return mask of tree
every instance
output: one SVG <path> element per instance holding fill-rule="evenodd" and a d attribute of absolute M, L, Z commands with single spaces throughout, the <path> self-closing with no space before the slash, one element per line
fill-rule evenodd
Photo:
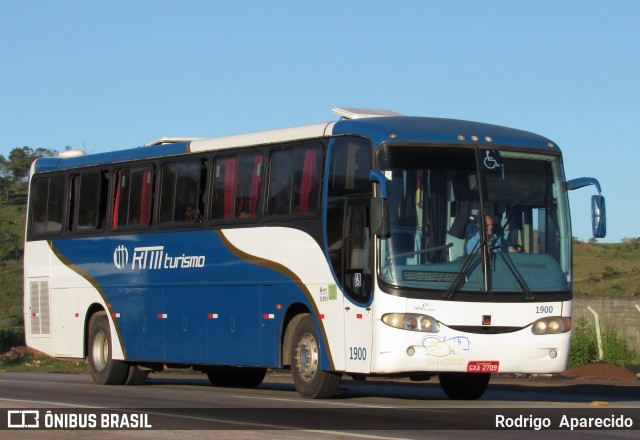
<path fill-rule="evenodd" d="M 0 156 L 0 173 L 2 177 L 7 178 L 13 183 L 22 182 L 26 180 L 29 174 L 31 163 L 36 159 L 42 157 L 52 157 L 57 156 L 58 151 L 44 148 L 38 148 L 34 150 L 27 146 L 20 148 L 14 148 L 10 153 L 8 159 L 1 155 Z"/>

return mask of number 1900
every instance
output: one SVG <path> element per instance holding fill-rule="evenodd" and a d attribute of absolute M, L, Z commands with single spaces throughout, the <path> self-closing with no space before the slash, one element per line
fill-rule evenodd
<path fill-rule="evenodd" d="M 366 360 L 367 356 L 367 353 L 366 348 L 362 347 L 351 347 L 349 348 L 350 356 L 350 360 Z"/>

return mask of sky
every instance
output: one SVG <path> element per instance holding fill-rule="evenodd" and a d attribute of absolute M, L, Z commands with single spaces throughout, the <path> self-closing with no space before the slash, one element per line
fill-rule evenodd
<path fill-rule="evenodd" d="M 638 167 L 640 147 L 640 1 L 548 0 L 521 2 L 506 0 L 304 1 L 128 0 L 95 1 L 77 0 L 0 0 L 0 153 L 6 157 L 16 147 L 63 149 L 68 146 L 94 153 L 138 147 L 161 137 L 212 137 L 336 120 L 330 109 L 337 106 L 390 109 L 406 115 L 455 118 L 496 124 L 531 131 L 549 138 L 563 149 L 566 178 L 595 177 L 600 181 L 607 205 L 607 237 L 599 242 L 615 242 L 640 236 L 640 215 Z M 583 241 L 591 239 L 590 198 L 596 191 L 593 186 L 570 192 L 573 235 Z"/>

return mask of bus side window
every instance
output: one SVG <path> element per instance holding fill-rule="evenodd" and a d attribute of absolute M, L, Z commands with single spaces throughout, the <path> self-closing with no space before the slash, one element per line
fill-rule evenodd
<path fill-rule="evenodd" d="M 229 157 L 215 158 L 213 170 L 213 184 L 211 200 L 211 218 L 219 220 L 226 219 L 233 219 L 234 213 L 236 171 L 237 157 Z"/>
<path fill-rule="evenodd" d="M 175 189 L 177 169 L 177 163 L 175 162 L 163 164 L 161 168 L 160 182 L 159 213 L 159 223 L 169 223 L 174 221 L 174 206 L 176 202 L 175 197 Z"/>
<path fill-rule="evenodd" d="M 267 208 L 267 212 L 269 216 L 280 215 L 286 215 L 290 213 L 291 199 L 291 185 L 293 177 L 293 149 L 282 150 L 274 151 L 271 156 L 269 178 L 269 186 Z"/>
<path fill-rule="evenodd" d="M 217 158 L 214 162 L 213 175 L 213 184 L 211 200 L 211 219 L 229 219 L 254 218 L 258 215 L 262 181 L 263 154 L 250 154 L 248 155 Z"/>
<path fill-rule="evenodd" d="M 73 231 L 83 231 L 102 229 L 106 212 L 106 195 L 108 188 L 108 172 L 96 172 L 79 175 L 72 176 L 71 200 L 71 206 L 69 228 Z"/>
<path fill-rule="evenodd" d="M 163 164 L 161 172 L 161 179 L 159 219 L 160 223 L 187 222 L 200 222 L 202 218 L 204 185 L 206 181 L 206 163 L 200 159 L 182 161 Z"/>
<path fill-rule="evenodd" d="M 296 150 L 295 160 L 293 189 L 294 199 L 294 204 L 293 209 L 294 213 L 313 213 L 317 211 L 319 205 L 323 157 L 322 152 L 322 148 L 318 147 L 302 148 Z"/>
<path fill-rule="evenodd" d="M 308 214 L 317 212 L 320 198 L 322 166 L 323 162 L 323 149 L 319 146 L 314 147 L 298 147 L 294 149 L 279 150 L 272 152 L 269 179 L 269 189 L 267 209 L 268 215 Z"/>
<path fill-rule="evenodd" d="M 249 155 L 238 157 L 239 165 L 237 170 L 235 200 L 235 218 L 254 218 L 258 215 L 259 200 L 262 176 L 262 171 L 263 155 Z"/>
<path fill-rule="evenodd" d="M 63 175 L 59 175 L 35 180 L 33 184 L 32 195 L 33 202 L 31 232 L 34 233 L 60 233 L 62 229 L 64 210 L 65 179 Z"/>
<path fill-rule="evenodd" d="M 116 229 L 121 227 L 132 226 L 149 225 L 151 218 L 151 207 L 153 192 L 153 168 L 149 166 L 120 169 L 116 171 L 116 184 L 112 222 L 112 228 Z"/>

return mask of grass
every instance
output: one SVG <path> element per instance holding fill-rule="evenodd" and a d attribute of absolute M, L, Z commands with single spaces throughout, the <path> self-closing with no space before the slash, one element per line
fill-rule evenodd
<path fill-rule="evenodd" d="M 574 241 L 574 296 L 640 296 L 640 237 L 630 239 L 624 239 L 622 243 L 608 244 L 587 243 Z"/>
<path fill-rule="evenodd" d="M 90 371 L 87 362 L 77 360 L 69 361 L 55 359 L 47 356 L 30 353 L 22 353 L 18 354 L 13 351 L 0 355 L 0 372 L 20 372 L 24 371 L 41 372 L 85 373 Z"/>
<path fill-rule="evenodd" d="M 23 275 L 22 260 L 5 260 L 0 262 L 0 329 L 5 328 L 23 326 L 23 297 L 22 292 L 23 286 L 22 281 Z"/>
<path fill-rule="evenodd" d="M 569 363 L 570 367 L 578 366 L 598 361 L 599 357 L 597 338 L 594 326 L 584 318 L 581 318 L 574 324 Z M 640 362 L 638 355 L 629 349 L 625 340 L 619 334 L 615 328 L 605 328 L 602 337 L 603 358 L 602 361 L 618 365 L 631 365 Z"/>

